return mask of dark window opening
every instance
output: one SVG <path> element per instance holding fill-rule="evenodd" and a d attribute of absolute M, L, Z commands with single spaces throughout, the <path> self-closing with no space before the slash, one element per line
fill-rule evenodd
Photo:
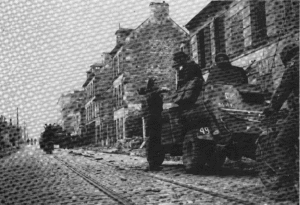
<path fill-rule="evenodd" d="M 205 44 L 204 39 L 205 41 L 204 36 L 204 30 L 202 30 L 197 34 L 198 50 L 198 56 L 199 66 L 200 64 L 201 68 L 205 68 L 206 64 L 205 53 Z"/>
<path fill-rule="evenodd" d="M 252 47 L 257 47 L 266 43 L 267 32 L 266 19 L 266 10 L 265 6 L 266 2 L 264 1 L 250 1 L 251 15 L 251 27 L 253 28 L 252 31 Z"/>
<path fill-rule="evenodd" d="M 234 16 L 233 16 L 231 20 L 230 33 L 230 37 L 229 42 L 230 40 L 229 46 L 228 53 L 230 57 L 231 58 L 235 57 L 243 53 L 244 49 L 244 45 L 243 26 L 243 19 L 240 13 L 239 13 Z"/>
<path fill-rule="evenodd" d="M 295 29 L 299 30 L 299 1 L 285 0 L 284 3 L 285 7 L 286 19 L 286 29 L 288 33 L 291 29 Z"/>
<path fill-rule="evenodd" d="M 219 16 L 221 17 L 217 17 L 214 21 L 214 28 L 215 44 L 216 54 L 219 53 L 224 53 L 226 52 L 225 43 L 225 31 L 224 16 Z"/>

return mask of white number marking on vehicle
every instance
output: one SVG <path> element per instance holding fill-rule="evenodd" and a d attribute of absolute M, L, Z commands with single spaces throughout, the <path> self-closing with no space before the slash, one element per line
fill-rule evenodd
<path fill-rule="evenodd" d="M 204 134 L 209 134 L 210 132 L 208 127 L 203 128 L 202 126 L 199 131 L 203 134 L 206 135 Z"/>

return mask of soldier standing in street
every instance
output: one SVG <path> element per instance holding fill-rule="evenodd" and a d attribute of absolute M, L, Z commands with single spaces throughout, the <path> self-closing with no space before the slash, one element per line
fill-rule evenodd
<path fill-rule="evenodd" d="M 279 172 L 278 193 L 279 191 L 278 199 L 284 199 L 288 197 L 295 200 L 298 200 L 299 196 L 295 188 L 294 177 L 292 171 L 296 164 L 295 164 L 297 157 L 294 145 L 299 144 L 298 138 L 299 140 L 299 46 L 293 43 L 284 47 L 281 53 L 280 52 L 281 59 L 286 69 L 282 77 L 281 82 L 276 91 L 273 95 L 269 107 L 265 109 L 264 113 L 267 117 L 279 111 L 281 107 L 286 100 L 290 100 L 292 105 L 288 116 L 283 123 L 282 128 L 276 138 L 275 143 L 275 153 L 278 153 L 276 160 L 278 167 L 280 167 Z"/>
<path fill-rule="evenodd" d="M 167 92 L 167 89 L 160 89 L 158 86 L 155 78 L 149 78 L 148 83 L 146 88 L 139 89 L 138 92 L 141 95 L 145 95 L 145 99 L 142 103 L 143 116 L 145 120 L 147 141 L 146 145 L 147 159 L 149 166 L 149 170 L 152 171 L 159 170 L 159 167 L 164 160 L 164 156 L 161 144 L 162 120 L 161 114 L 163 110 L 163 102 L 162 93 Z"/>

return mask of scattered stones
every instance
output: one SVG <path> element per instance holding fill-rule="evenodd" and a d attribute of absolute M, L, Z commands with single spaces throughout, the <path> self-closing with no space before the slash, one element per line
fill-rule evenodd
<path fill-rule="evenodd" d="M 158 188 L 149 188 L 144 191 L 149 192 L 159 192 L 162 190 Z"/>
<path fill-rule="evenodd" d="M 119 178 L 123 181 L 127 181 L 128 180 L 124 177 L 121 177 Z"/>

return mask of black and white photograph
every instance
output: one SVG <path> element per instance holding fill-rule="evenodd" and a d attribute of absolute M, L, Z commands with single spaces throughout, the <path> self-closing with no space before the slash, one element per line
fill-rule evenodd
<path fill-rule="evenodd" d="M 232 205 L 240 204 L 251 205 L 299 205 L 299 0 L 80 0 L 0 0 L 0 205 Z"/>

